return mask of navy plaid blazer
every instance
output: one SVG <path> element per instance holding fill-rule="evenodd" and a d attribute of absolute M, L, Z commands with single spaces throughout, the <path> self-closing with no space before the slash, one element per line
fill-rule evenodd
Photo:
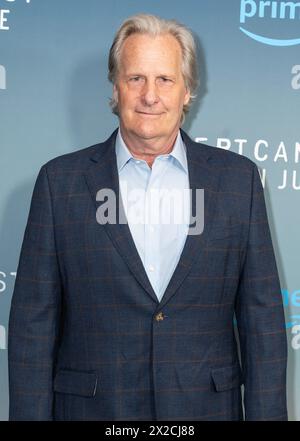
<path fill-rule="evenodd" d="M 205 224 L 203 234 L 188 236 L 178 264 L 160 303 L 148 279 L 127 224 L 99 224 L 96 219 L 97 191 L 104 188 L 114 189 L 119 203 L 119 186 L 115 150 L 116 130 L 106 142 L 54 158 L 41 167 L 34 188 L 18 266 L 10 313 L 8 340 L 10 407 L 9 416 L 10 420 L 226 420 L 286 420 L 286 374 L 287 344 L 281 291 L 268 222 L 262 185 L 255 163 L 241 155 L 194 142 L 181 130 L 186 147 L 191 190 L 205 189 Z"/>

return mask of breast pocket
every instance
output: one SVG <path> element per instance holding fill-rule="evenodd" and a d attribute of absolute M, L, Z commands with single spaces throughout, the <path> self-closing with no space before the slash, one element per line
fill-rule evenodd
<path fill-rule="evenodd" d="M 212 243 L 224 241 L 228 241 L 231 239 L 240 239 L 242 236 L 242 228 L 240 224 L 234 224 L 236 225 L 228 226 L 223 226 L 213 227 L 210 232 L 208 240 L 208 243 Z"/>

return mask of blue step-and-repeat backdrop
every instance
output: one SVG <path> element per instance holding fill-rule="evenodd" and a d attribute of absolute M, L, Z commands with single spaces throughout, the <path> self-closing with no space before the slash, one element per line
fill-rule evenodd
<path fill-rule="evenodd" d="M 86 147 L 106 139 L 119 122 L 110 111 L 111 86 L 107 79 L 107 65 L 108 53 L 115 31 L 126 17 L 140 12 L 151 13 L 167 18 L 174 18 L 188 25 L 195 33 L 198 39 L 201 70 L 201 85 L 197 100 L 183 127 L 193 138 L 219 148 L 228 149 L 253 159 L 259 168 L 264 189 L 272 235 L 280 275 L 289 347 L 288 376 L 288 403 L 290 420 L 300 420 L 300 280 L 299 276 L 300 174 L 300 1 L 220 0 L 0 0 L 0 261 L 0 420 L 7 420 L 8 414 L 7 330 L 10 305 L 18 261 L 34 183 L 41 165 L 59 155 Z"/>

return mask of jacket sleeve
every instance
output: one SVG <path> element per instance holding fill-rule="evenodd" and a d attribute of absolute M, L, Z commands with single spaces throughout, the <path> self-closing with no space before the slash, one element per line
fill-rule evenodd
<path fill-rule="evenodd" d="M 244 384 L 244 404 L 246 420 L 287 420 L 286 383 L 287 344 L 284 313 L 279 278 L 272 243 L 265 204 L 263 189 L 258 170 L 255 164 L 253 169 L 252 182 L 252 192 L 248 239 L 236 300 L 236 316 L 240 343 L 242 367 Z"/>
<path fill-rule="evenodd" d="M 55 244 L 52 204 L 46 166 L 40 168 L 32 196 L 28 219 L 23 239 L 12 300 L 9 320 L 8 337 L 9 395 L 9 420 L 53 420 L 53 371 L 59 335 L 62 291 Z"/>

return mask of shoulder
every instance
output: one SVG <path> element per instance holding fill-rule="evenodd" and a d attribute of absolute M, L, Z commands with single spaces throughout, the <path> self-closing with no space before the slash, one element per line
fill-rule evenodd
<path fill-rule="evenodd" d="M 261 187 L 258 168 L 255 162 L 244 156 L 234 152 L 194 141 L 185 135 L 185 142 L 191 163 L 194 163 L 194 170 L 199 174 L 204 173 L 208 176 L 213 177 L 212 182 L 215 181 L 215 190 L 221 195 L 226 195 L 229 197 L 244 196 L 248 199 L 251 195 L 253 191 L 253 186 L 259 187 L 259 191 L 261 191 Z"/>
<path fill-rule="evenodd" d="M 90 166 L 91 162 L 94 158 L 97 160 L 104 154 L 114 141 L 116 133 L 116 131 L 114 131 L 107 140 L 95 144 L 72 152 L 60 155 L 48 161 L 41 166 L 49 173 L 65 172 L 69 171 L 76 172 L 83 172 Z"/>
<path fill-rule="evenodd" d="M 239 170 L 243 169 L 246 171 L 252 172 L 254 168 L 257 167 L 256 163 L 247 157 L 232 151 L 223 149 L 221 148 L 204 144 L 199 144 L 199 148 L 205 150 L 205 152 L 210 161 L 213 162 L 214 166 L 218 166 L 221 168 L 227 168 Z"/>
<path fill-rule="evenodd" d="M 250 196 L 252 192 L 253 182 L 259 182 L 259 171 L 255 162 L 244 156 L 231 151 L 203 144 L 200 144 L 194 148 L 197 149 L 199 156 L 206 156 L 205 167 L 207 171 L 215 176 L 219 181 L 219 191 Z"/>
<path fill-rule="evenodd" d="M 239 171 L 243 170 L 246 172 L 252 172 L 257 166 L 255 162 L 248 158 L 235 152 L 228 150 L 223 149 L 213 146 L 197 142 L 191 139 L 186 133 L 182 131 L 183 139 L 187 147 L 190 151 L 191 155 L 190 155 L 194 160 L 203 162 L 204 159 L 208 167 L 214 167 L 215 172 L 220 171 L 227 169 L 234 173 L 234 170 Z"/>

